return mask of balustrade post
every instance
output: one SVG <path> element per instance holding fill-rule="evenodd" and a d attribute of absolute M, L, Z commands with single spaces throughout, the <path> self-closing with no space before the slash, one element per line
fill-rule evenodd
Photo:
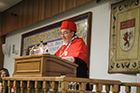
<path fill-rule="evenodd" d="M 13 84 L 13 82 L 9 80 L 8 81 L 8 93 L 11 93 L 11 88 Z"/>
<path fill-rule="evenodd" d="M 86 87 L 86 83 L 79 83 L 79 87 L 80 93 L 85 93 Z"/>
<path fill-rule="evenodd" d="M 4 79 L 3 84 L 3 93 L 7 93 L 6 92 L 7 83 Z"/>
<path fill-rule="evenodd" d="M 120 86 L 118 85 L 112 85 L 112 92 L 115 93 L 119 93 L 120 90 Z"/>
<path fill-rule="evenodd" d="M 96 91 L 97 93 L 101 93 L 102 89 L 102 86 L 104 85 L 100 84 L 96 84 Z"/>
<path fill-rule="evenodd" d="M 15 80 L 14 82 L 14 93 L 17 93 L 17 86 L 15 85 L 17 85 Z"/>
<path fill-rule="evenodd" d="M 26 86 L 25 82 L 21 81 L 20 82 L 20 93 L 25 93 L 23 92 L 24 90 L 24 89 Z"/>
<path fill-rule="evenodd" d="M 49 82 L 43 81 L 43 93 L 47 93 L 49 90 L 49 86 L 50 88 Z"/>
<path fill-rule="evenodd" d="M 53 81 L 52 84 L 53 93 L 56 93 L 58 89 L 58 82 Z"/>
<path fill-rule="evenodd" d="M 31 93 L 31 88 L 33 87 L 33 83 L 31 81 L 27 81 L 27 93 Z"/>
<path fill-rule="evenodd" d="M 61 82 L 61 85 L 62 93 L 66 93 L 68 89 L 68 82 Z"/>
<path fill-rule="evenodd" d="M 90 89 L 92 92 L 93 88 L 93 84 L 92 83 L 88 84 L 90 85 Z"/>
<path fill-rule="evenodd" d="M 19 86 L 20 86 L 19 82 L 15 81 L 14 82 L 14 93 L 19 93 Z"/>
<path fill-rule="evenodd" d="M 106 93 L 109 93 L 110 89 L 110 85 L 106 85 Z"/>
<path fill-rule="evenodd" d="M 125 86 L 125 91 L 126 93 L 130 93 L 131 91 L 131 86 Z"/>
<path fill-rule="evenodd" d="M 37 81 L 35 81 L 35 93 L 36 93 L 40 92 L 39 91 L 38 92 L 39 88 L 41 88 L 41 82 Z"/>
<path fill-rule="evenodd" d="M 137 93 L 140 93 L 140 87 L 137 87 Z"/>

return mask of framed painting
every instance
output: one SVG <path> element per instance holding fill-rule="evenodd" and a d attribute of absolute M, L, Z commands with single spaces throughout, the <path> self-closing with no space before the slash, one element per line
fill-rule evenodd
<path fill-rule="evenodd" d="M 60 27 L 62 22 L 63 21 L 67 19 L 65 19 L 61 21 L 47 26 L 30 32 L 26 33 L 22 35 L 21 54 L 21 56 L 24 56 L 29 55 L 29 48 L 34 47 L 32 46 L 39 45 L 41 40 L 42 41 L 44 42 L 42 43 L 47 43 L 48 51 L 51 54 L 55 54 L 56 51 L 60 48 L 63 43 L 63 41 L 61 37 Z M 87 49 L 88 53 L 87 52 L 88 62 L 88 69 L 89 67 L 90 61 L 89 63 L 90 55 L 90 48 L 91 28 L 92 14 L 93 13 L 89 12 L 87 13 L 86 13 L 70 18 L 71 19 L 76 23 L 77 27 L 77 33 L 75 34 L 79 35 L 77 36 L 83 39 L 87 45 Z"/>

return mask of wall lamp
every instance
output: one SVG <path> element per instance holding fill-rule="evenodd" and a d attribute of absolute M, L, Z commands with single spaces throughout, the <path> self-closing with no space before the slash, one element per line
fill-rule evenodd
<path fill-rule="evenodd" d="M 105 0 L 96 0 L 96 3 L 100 3 L 104 1 L 107 1 Z"/>
<path fill-rule="evenodd" d="M 17 14 L 15 13 L 12 13 L 10 14 L 14 16 L 17 17 Z"/>

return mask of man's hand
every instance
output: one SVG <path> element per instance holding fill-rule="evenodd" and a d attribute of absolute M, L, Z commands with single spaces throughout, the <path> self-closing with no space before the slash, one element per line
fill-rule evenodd
<path fill-rule="evenodd" d="M 74 62 L 75 60 L 72 56 L 70 57 L 62 57 L 62 59 L 65 59 L 69 61 Z"/>

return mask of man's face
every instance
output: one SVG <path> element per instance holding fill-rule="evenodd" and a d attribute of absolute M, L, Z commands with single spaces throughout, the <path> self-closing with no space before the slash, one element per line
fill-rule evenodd
<path fill-rule="evenodd" d="M 66 29 L 61 29 L 61 36 L 64 42 L 67 43 L 71 40 L 74 34 L 73 30 L 72 33 L 70 30 Z"/>

